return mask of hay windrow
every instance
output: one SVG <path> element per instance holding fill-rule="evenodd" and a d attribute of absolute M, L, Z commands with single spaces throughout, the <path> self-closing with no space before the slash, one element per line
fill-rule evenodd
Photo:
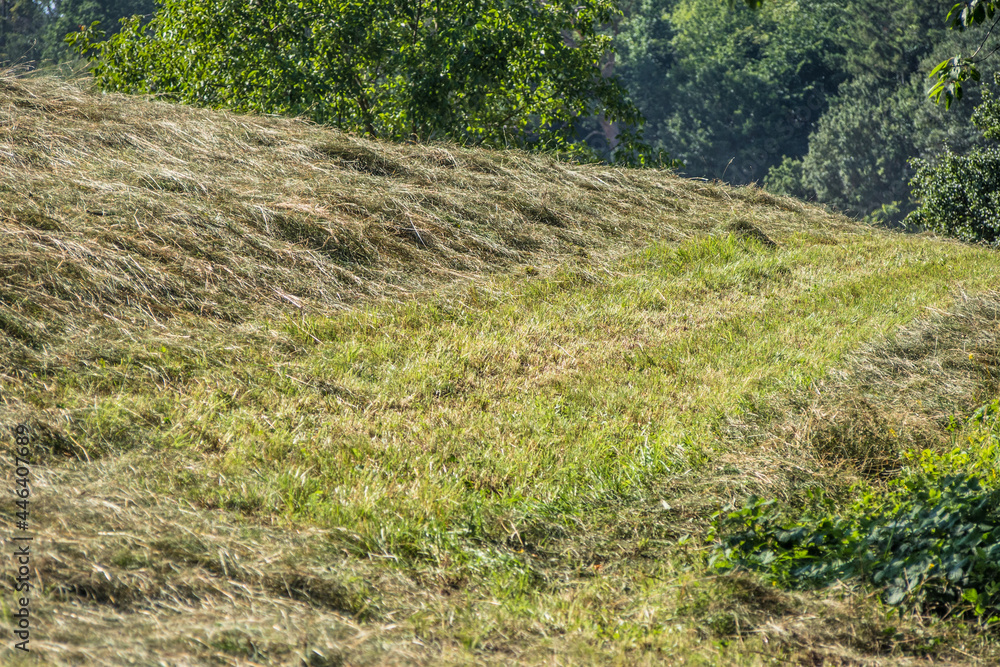
<path fill-rule="evenodd" d="M 955 304 L 947 310 L 933 309 L 886 340 L 876 342 L 850 354 L 838 368 L 804 392 L 781 395 L 736 419 L 728 419 L 727 436 L 755 444 L 755 464 L 749 465 L 761 473 L 753 492 L 787 497 L 800 488 L 821 482 L 829 489 L 843 489 L 861 477 L 870 480 L 889 479 L 899 472 L 904 452 L 928 449 L 939 451 L 954 444 L 954 433 L 976 408 L 995 397 L 1000 389 L 1000 293 L 985 292 L 974 295 L 960 293 Z"/>
<path fill-rule="evenodd" d="M 154 319 L 175 311 L 194 312 L 233 322 L 289 310 L 293 302 L 320 313 L 366 297 L 402 298 L 461 273 L 507 272 L 519 265 L 554 264 L 586 247 L 591 254 L 612 255 L 657 239 L 678 237 L 677 211 L 702 196 L 670 173 L 652 170 L 628 173 L 586 165 L 559 165 L 548 157 L 519 152 L 493 153 L 447 145 L 433 147 L 380 144 L 293 119 L 240 116 L 90 92 L 83 85 L 42 78 L 24 79 L 2 74 L 0 152 L 7 166 L 0 174 L 0 233 L 6 307 L 16 309 L 20 298 L 43 303 L 53 331 L 79 325 L 81 318 L 143 314 Z M 687 235 L 700 225 L 698 218 L 684 221 Z"/>

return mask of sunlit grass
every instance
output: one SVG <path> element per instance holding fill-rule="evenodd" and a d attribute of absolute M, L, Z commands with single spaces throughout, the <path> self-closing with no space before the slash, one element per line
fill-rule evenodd
<path fill-rule="evenodd" d="M 259 511 L 350 531 L 364 548 L 403 558 L 439 560 L 487 544 L 523 543 L 527 533 L 537 549 L 549 540 L 538 520 L 559 539 L 579 527 L 588 506 L 639 499 L 663 479 L 704 469 L 734 445 L 719 435 L 724 422 L 780 393 L 800 392 L 838 363 L 844 353 L 888 334 L 932 306 L 945 305 L 958 287 L 974 291 L 990 286 L 994 256 L 989 252 L 914 238 L 855 233 L 837 244 L 811 243 L 807 234 L 775 250 L 726 235 L 644 249 L 602 273 L 568 265 L 550 277 L 497 279 L 470 284 L 463 292 L 404 303 L 383 303 L 329 317 L 306 317 L 273 322 L 267 328 L 296 342 L 287 353 L 256 349 L 271 335 L 210 354 L 178 356 L 167 347 L 148 350 L 142 365 L 184 378 L 164 393 L 145 394 L 141 370 L 133 358 L 112 366 L 80 388 L 78 408 L 93 439 L 130 449 L 137 424 L 150 423 L 150 435 L 162 444 L 207 452 L 223 479 L 209 494 L 191 490 L 191 500 Z M 133 390 L 117 393 L 115 379 Z"/>
<path fill-rule="evenodd" d="M 411 570 L 461 588 L 461 609 L 440 601 L 406 626 L 420 638 L 452 637 L 462 651 L 478 652 L 513 630 L 529 633 L 515 643 L 542 651 L 527 629 L 539 625 L 578 637 L 560 646 L 581 658 L 656 654 L 649 650 L 701 650 L 700 627 L 733 633 L 731 615 L 716 602 L 686 602 L 687 589 L 699 600 L 715 587 L 688 573 L 701 567 L 679 538 L 704 531 L 709 508 L 733 499 L 707 481 L 719 472 L 754 475 L 753 444 L 726 435 L 730 420 L 761 419 L 772 399 L 805 394 L 851 351 L 881 339 L 931 309 L 947 306 L 959 289 L 977 292 L 991 287 L 996 257 L 989 251 L 924 239 L 861 232 L 829 244 L 804 233 L 774 249 L 722 233 L 674 245 L 655 245 L 606 266 L 567 265 L 548 276 L 494 277 L 417 301 L 381 302 L 330 316 L 289 317 L 246 328 L 244 337 L 195 335 L 189 340 L 143 339 L 91 363 L 85 372 L 58 372 L 33 399 L 44 405 L 58 404 L 74 416 L 76 437 L 67 453 L 83 448 L 91 458 L 124 455 L 150 462 L 163 450 L 203 460 L 195 467 L 159 470 L 149 478 L 156 488 L 200 507 L 238 512 L 250 521 L 325 528 L 341 553 Z M 732 664 L 758 664 L 746 654 L 712 645 L 707 655 Z M 667 490 L 694 480 L 701 498 L 673 498 Z M 666 560 L 635 560 L 644 551 Z M 625 551 L 616 556 L 606 550 L 618 542 Z"/>
<path fill-rule="evenodd" d="M 890 234 L 754 188 L 727 188 L 663 173 L 557 163 L 543 156 L 367 142 L 289 120 L 238 117 L 89 94 L 62 84 L 1 81 L 12 100 L 58 97 L 45 111 L 11 106 L 52 160 L 23 163 L 0 180 L 4 209 L 0 301 L 0 406 L 35 428 L 40 627 L 45 627 L 44 659 L 56 664 L 201 664 L 587 663 L 764 665 L 846 656 L 844 661 L 997 655 L 996 641 L 955 623 L 898 614 L 854 588 L 820 596 L 778 592 L 747 576 L 718 577 L 705 568 L 705 533 L 714 510 L 758 492 L 795 502 L 819 486 L 838 502 L 859 477 L 877 485 L 893 473 L 902 448 L 951 443 L 948 421 L 997 388 L 996 298 L 964 299 L 995 288 L 996 252 L 928 237 Z M 359 172 L 313 150 L 325 141 L 368 155 L 380 150 L 402 167 L 391 177 Z M 555 228 L 523 211 L 547 211 L 567 224 Z M 162 160 L 183 186 L 166 188 Z"/>

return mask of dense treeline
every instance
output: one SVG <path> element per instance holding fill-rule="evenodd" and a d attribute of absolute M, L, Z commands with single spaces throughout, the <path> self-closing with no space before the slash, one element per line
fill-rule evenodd
<path fill-rule="evenodd" d="M 982 91 L 967 85 L 965 99 L 948 110 L 928 99 L 928 72 L 943 59 L 978 49 L 983 31 L 948 30 L 946 4 L 921 0 L 773 0 L 741 3 L 722 0 L 553 0 L 544 4 L 529 0 L 313 0 L 292 4 L 215 0 L 0 0 L 0 61 L 57 62 L 75 57 L 63 37 L 98 20 L 109 39 L 90 51 L 98 83 L 107 89 L 154 94 L 177 101 L 253 111 L 296 113 L 376 137 L 423 140 L 441 137 L 465 142 L 557 149 L 582 157 L 638 161 L 669 156 L 683 161 L 685 174 L 740 183 L 761 182 L 774 191 L 826 203 L 855 216 L 899 220 L 918 206 L 909 182 L 924 196 L 934 167 L 993 144 L 989 130 L 970 121 Z M 978 64 L 984 81 L 1000 70 L 1000 57 Z M 982 172 L 991 162 L 978 152 L 973 171 Z M 118 19 L 140 14 L 122 29 Z"/>
<path fill-rule="evenodd" d="M 683 161 L 687 174 L 741 183 L 760 181 L 775 191 L 827 203 L 853 215 L 900 219 L 914 207 L 908 183 L 915 173 L 910 157 L 933 161 L 947 148 L 962 154 L 985 141 L 969 120 L 980 95 L 977 86 L 966 87 L 966 99 L 947 110 L 928 99 L 928 72 L 944 58 L 975 51 L 982 39 L 981 31 L 948 31 L 944 19 L 950 4 L 912 0 L 890 3 L 879 0 L 772 0 L 756 10 L 715 0 L 632 0 L 624 6 L 625 16 L 616 28 L 617 71 L 647 121 L 646 140 Z M 995 59 L 982 62 L 983 80 L 990 80 L 998 65 Z"/>
<path fill-rule="evenodd" d="M 642 0 L 630 6 L 618 38 L 618 72 L 647 120 L 647 139 L 683 161 L 689 174 L 743 183 L 761 179 L 785 155 L 802 155 L 806 152 L 809 130 L 846 76 L 833 36 L 830 13 L 792 1 L 770 5 L 755 13 L 741 6 L 731 9 L 718 0 Z"/>
<path fill-rule="evenodd" d="M 244 0 L 162 0 L 152 21 L 128 20 L 120 33 L 107 41 L 79 40 L 81 49 L 92 58 L 94 78 L 103 90 L 156 95 L 167 100 L 253 112 L 294 114 L 373 138 L 420 141 L 448 139 L 465 144 L 555 150 L 589 158 L 596 157 L 578 140 L 591 118 L 602 117 L 621 126 L 617 143 L 604 156 L 615 161 L 640 162 L 650 156 L 635 132 L 642 119 L 617 80 L 601 74 L 601 63 L 610 51 L 611 39 L 599 32 L 616 14 L 613 0 L 394 0 L 302 0 L 292 3 L 257 3 Z"/>

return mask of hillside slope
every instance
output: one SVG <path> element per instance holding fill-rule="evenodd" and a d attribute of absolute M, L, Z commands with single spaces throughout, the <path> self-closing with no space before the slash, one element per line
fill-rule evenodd
<path fill-rule="evenodd" d="M 911 664 L 930 655 L 943 662 L 1000 656 L 993 636 L 913 614 L 893 619 L 864 588 L 804 594 L 765 589 L 750 575 L 717 577 L 706 568 L 703 542 L 712 512 L 753 492 L 795 502 L 819 487 L 836 497 L 861 478 L 877 484 L 899 472 L 904 448 L 952 446 L 951 416 L 964 416 L 997 390 L 996 252 L 934 238 L 890 234 L 755 188 L 729 188 L 655 171 L 565 164 L 532 154 L 370 142 L 296 120 L 242 116 L 88 92 L 75 84 L 6 76 L 0 82 L 0 412 L 4 427 L 27 424 L 34 458 L 29 533 L 35 536 L 32 655 L 47 664 L 405 664 L 494 663 Z M 8 437 L 1 451 L 13 471 L 14 442 Z M 9 500 L 2 513 L 13 526 L 16 508 Z"/>

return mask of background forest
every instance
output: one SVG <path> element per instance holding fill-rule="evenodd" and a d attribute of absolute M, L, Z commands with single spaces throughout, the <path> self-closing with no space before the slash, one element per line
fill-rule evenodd
<path fill-rule="evenodd" d="M 644 145 L 683 162 L 683 174 L 740 184 L 760 182 L 773 191 L 825 203 L 853 216 L 899 221 L 915 207 L 909 183 L 916 172 L 911 157 L 935 163 L 949 149 L 960 155 L 988 142 L 969 120 L 981 96 L 978 85 L 967 86 L 965 99 L 948 110 L 927 100 L 928 72 L 944 58 L 977 50 L 983 32 L 946 30 L 944 4 L 914 0 L 886 3 L 879 0 L 772 0 L 756 10 L 718 0 L 620 0 L 618 16 L 602 30 L 613 39 L 601 71 L 608 77 L 617 77 L 644 118 Z M 99 19 L 109 35 L 115 33 L 120 18 L 138 14 L 149 18 L 158 6 L 151 0 L 0 0 L 0 61 L 56 64 L 77 57 L 63 39 L 66 34 Z M 577 139 L 607 158 L 625 127 L 596 116 L 574 128 Z M 991 81 L 1000 60 L 988 58 L 980 67 L 984 81 Z"/>
<path fill-rule="evenodd" d="M 914 174 L 909 157 L 934 158 L 948 147 L 961 154 L 984 140 L 969 120 L 980 94 L 975 86 L 968 87 L 966 99 L 946 110 L 927 99 L 928 72 L 945 58 L 974 51 L 983 37 L 980 31 L 963 32 L 946 29 L 944 4 L 914 0 L 887 3 L 876 0 L 776 0 L 753 12 L 741 4 L 731 8 L 717 0 L 640 0 L 629 3 L 616 30 L 617 70 L 647 121 L 646 140 L 684 162 L 687 174 L 737 183 L 762 182 L 771 190 L 823 202 L 857 217 L 873 214 L 898 220 L 913 207 L 907 183 Z M 998 63 L 988 60 L 982 66 L 983 80 L 991 81 Z"/>

